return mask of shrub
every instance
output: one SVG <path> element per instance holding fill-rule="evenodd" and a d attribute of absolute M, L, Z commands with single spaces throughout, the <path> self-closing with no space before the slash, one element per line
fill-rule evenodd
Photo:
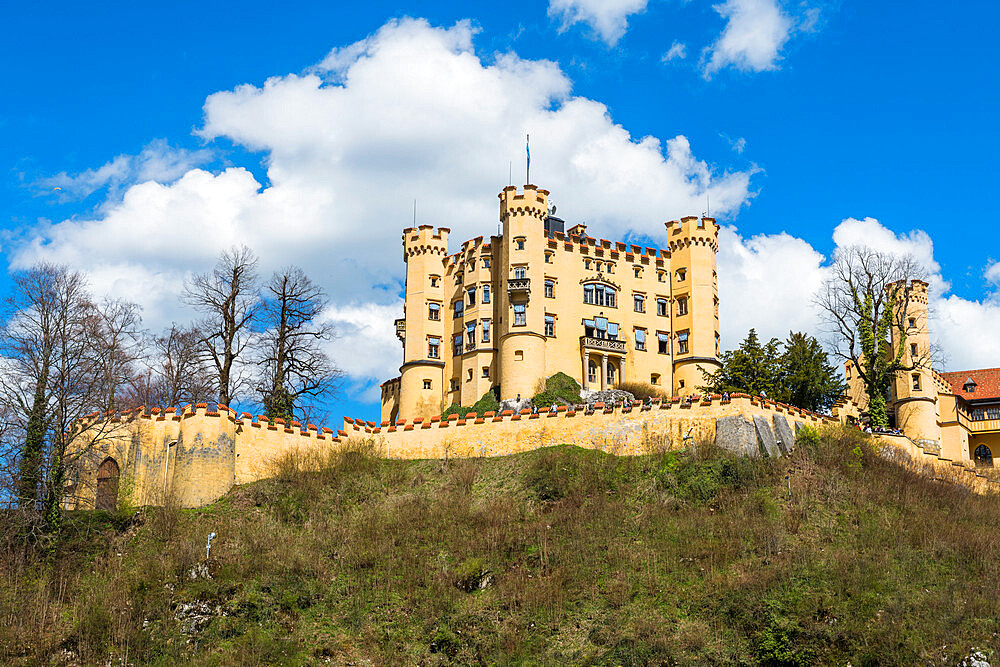
<path fill-rule="evenodd" d="M 575 380 L 564 373 L 558 372 L 546 380 L 544 390 L 535 395 L 532 399 L 532 403 L 538 407 L 548 407 L 554 404 L 559 405 L 581 404 L 583 400 L 580 395 L 581 387 Z"/>
<path fill-rule="evenodd" d="M 637 400 L 643 401 L 655 399 L 665 399 L 670 398 L 669 394 L 661 388 L 648 383 L 636 382 L 621 382 L 616 385 L 617 389 L 631 393 Z"/>

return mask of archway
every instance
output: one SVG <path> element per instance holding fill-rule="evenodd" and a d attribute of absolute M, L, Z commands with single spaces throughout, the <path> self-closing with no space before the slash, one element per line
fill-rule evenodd
<path fill-rule="evenodd" d="M 98 469 L 97 476 L 97 489 L 95 503 L 95 509 L 101 510 L 114 511 L 117 507 L 117 503 L 120 471 L 118 465 L 113 458 L 108 457 L 101 464 Z"/>
<path fill-rule="evenodd" d="M 986 466 L 993 466 L 993 461 L 992 454 L 990 448 L 984 444 L 981 444 L 975 448 L 974 457 L 977 465 Z"/>

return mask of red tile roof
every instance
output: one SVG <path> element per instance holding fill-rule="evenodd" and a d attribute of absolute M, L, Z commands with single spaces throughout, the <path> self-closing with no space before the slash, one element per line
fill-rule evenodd
<path fill-rule="evenodd" d="M 951 384 L 953 392 L 967 400 L 979 400 L 1000 398 L 1000 368 L 945 372 L 940 374 L 945 380 Z M 963 388 L 970 377 L 976 384 L 975 392 L 966 392 Z"/>

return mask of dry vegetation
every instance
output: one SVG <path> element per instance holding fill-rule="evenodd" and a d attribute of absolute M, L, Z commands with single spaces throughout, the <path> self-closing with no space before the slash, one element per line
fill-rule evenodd
<path fill-rule="evenodd" d="M 67 537 L 50 560 L 40 560 L 20 539 L 15 515 L 5 515 L 0 571 L 0 663 L 171 664 L 557 664 L 955 664 L 974 648 L 997 649 L 996 602 L 1000 592 L 1000 502 L 917 476 L 872 454 L 863 434 L 832 429 L 802 445 L 792 460 L 735 460 L 702 444 L 690 453 L 660 453 L 628 458 L 563 446 L 504 458 L 455 461 L 383 461 L 361 447 L 324 457 L 290 457 L 279 463 L 276 478 L 237 489 L 208 509 L 182 511 L 172 507 L 114 514 L 80 513 L 67 519 Z M 216 531 L 211 560 L 204 564 L 205 538 Z"/>

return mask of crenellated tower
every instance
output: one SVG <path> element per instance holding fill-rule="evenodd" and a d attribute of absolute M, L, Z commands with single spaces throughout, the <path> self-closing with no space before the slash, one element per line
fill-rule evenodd
<path fill-rule="evenodd" d="M 498 343 L 501 381 L 500 388 L 501 398 L 529 398 L 535 394 L 539 381 L 544 379 L 546 369 L 544 324 L 545 308 L 543 301 L 545 250 L 544 222 L 548 214 L 548 191 L 529 184 L 518 194 L 516 186 L 508 186 L 499 194 L 502 231 L 499 250 L 501 271 L 497 287 L 502 305 L 499 310 Z"/>
<path fill-rule="evenodd" d="M 443 374 L 447 337 L 445 330 L 445 312 L 447 305 L 445 298 L 444 261 L 448 253 L 448 228 L 439 228 L 436 233 L 431 225 L 405 229 L 402 237 L 406 276 L 404 318 L 396 321 L 396 330 L 403 343 L 404 357 L 400 372 L 398 414 L 408 417 L 429 417 L 440 413 L 442 397 L 445 391 Z"/>
<path fill-rule="evenodd" d="M 690 216 L 666 223 L 671 262 L 671 307 L 673 375 L 675 396 L 697 393 L 697 388 L 705 384 L 704 372 L 712 373 L 721 367 L 720 354 L 717 273 L 717 261 L 719 226 L 713 218 Z"/>
<path fill-rule="evenodd" d="M 914 279 L 908 284 L 904 281 L 887 285 L 887 294 L 896 301 L 893 305 L 896 311 L 895 321 L 902 324 L 905 334 L 896 327 L 891 328 L 891 354 L 896 355 L 902 346 L 901 364 L 914 369 L 909 371 L 898 371 L 892 381 L 892 400 L 895 407 L 896 423 L 909 437 L 922 445 L 939 446 L 941 437 L 938 422 L 937 396 L 938 392 L 930 362 L 930 347 L 928 317 L 928 283 Z"/>

